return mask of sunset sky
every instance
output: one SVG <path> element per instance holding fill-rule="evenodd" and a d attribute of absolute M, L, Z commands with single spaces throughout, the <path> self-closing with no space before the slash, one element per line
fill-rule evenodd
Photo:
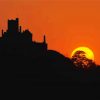
<path fill-rule="evenodd" d="M 44 34 L 46 34 L 48 46 L 50 50 L 51 49 L 58 51 L 66 56 L 70 56 L 73 50 L 78 47 L 83 46 L 85 46 L 93 50 L 96 63 L 99 64 L 100 64 L 100 19 L 100 0 L 0 0 L 0 31 L 2 28 L 6 30 L 7 24 L 7 20 L 10 19 L 15 19 L 17 16 L 20 20 L 20 24 L 22 25 L 23 29 L 30 29 L 30 30 L 33 34 L 33 39 L 41 42 Z"/>

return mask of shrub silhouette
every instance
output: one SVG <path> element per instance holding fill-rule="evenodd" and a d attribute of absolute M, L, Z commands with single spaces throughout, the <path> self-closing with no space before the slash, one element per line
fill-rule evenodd
<path fill-rule="evenodd" d="M 76 67 L 78 68 L 82 68 L 87 69 L 93 67 L 95 65 L 93 61 L 90 59 L 86 58 L 86 53 L 83 51 L 76 51 L 74 55 L 72 56 L 72 60 Z"/>

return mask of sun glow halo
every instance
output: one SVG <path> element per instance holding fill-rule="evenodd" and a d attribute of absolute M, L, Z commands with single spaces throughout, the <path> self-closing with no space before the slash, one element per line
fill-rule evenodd
<path fill-rule="evenodd" d="M 94 54 L 92 50 L 87 47 L 79 47 L 77 48 L 72 52 L 71 57 L 72 59 L 72 57 L 77 51 L 81 51 L 85 52 L 85 54 L 86 58 L 87 58 L 94 61 Z"/>

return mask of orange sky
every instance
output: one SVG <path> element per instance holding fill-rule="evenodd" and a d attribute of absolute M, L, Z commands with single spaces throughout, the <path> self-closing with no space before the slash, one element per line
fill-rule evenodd
<path fill-rule="evenodd" d="M 30 29 L 31 32 L 33 32 L 33 37 L 35 40 L 42 41 L 42 37 L 44 33 L 46 34 L 48 45 L 49 43 L 49 49 L 52 49 L 58 51 L 66 56 L 70 56 L 70 55 L 73 50 L 74 49 L 80 46 L 86 46 L 90 48 L 94 51 L 95 59 L 96 63 L 99 64 L 100 64 L 100 51 L 99 53 L 100 47 L 100 0 L 0 0 L 0 29 L 4 28 L 5 29 L 6 29 L 7 19 L 10 18 L 16 18 L 16 17 L 20 18 L 20 23 L 23 27 L 23 29 Z"/>

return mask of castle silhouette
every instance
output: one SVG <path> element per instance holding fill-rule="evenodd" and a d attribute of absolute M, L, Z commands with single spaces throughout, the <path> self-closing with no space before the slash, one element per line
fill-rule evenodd
<path fill-rule="evenodd" d="M 32 33 L 28 30 L 22 31 L 21 25 L 20 27 L 19 24 L 19 19 L 17 18 L 14 20 L 8 20 L 8 28 L 6 32 L 5 33 L 3 29 L 2 32 L 2 36 L 0 38 L 0 55 L 22 55 L 26 56 L 39 57 L 45 55 L 48 48 L 47 47 L 46 39 L 45 34 L 43 38 L 44 38 L 42 43 L 37 42 L 33 41 L 32 40 Z"/>
<path fill-rule="evenodd" d="M 86 85 L 83 83 L 86 83 L 87 86 L 91 84 L 91 86 L 95 84 L 96 87 L 96 85 L 100 86 L 100 66 L 94 64 L 92 65 L 93 67 L 88 70 L 79 69 L 75 69 L 75 65 L 73 64 L 72 60 L 68 58 L 56 51 L 52 50 L 48 50 L 48 44 L 47 44 L 45 35 L 44 34 L 43 41 L 44 42 L 38 42 L 32 41 L 32 33 L 28 30 L 22 31 L 21 26 L 19 26 L 19 19 L 17 18 L 14 20 L 8 20 L 8 28 L 6 32 L 5 33 L 3 29 L 2 31 L 2 35 L 0 38 L 0 65 L 2 69 L 3 74 L 1 75 L 5 76 L 4 80 L 3 80 L 6 85 L 8 81 L 9 83 L 9 78 L 11 78 L 10 82 L 11 81 L 16 80 L 16 87 L 20 87 L 18 88 L 25 87 L 49 87 L 47 86 L 54 87 L 61 87 L 75 86 L 79 85 L 81 86 Z M 5 79 L 7 78 L 8 80 Z"/>

